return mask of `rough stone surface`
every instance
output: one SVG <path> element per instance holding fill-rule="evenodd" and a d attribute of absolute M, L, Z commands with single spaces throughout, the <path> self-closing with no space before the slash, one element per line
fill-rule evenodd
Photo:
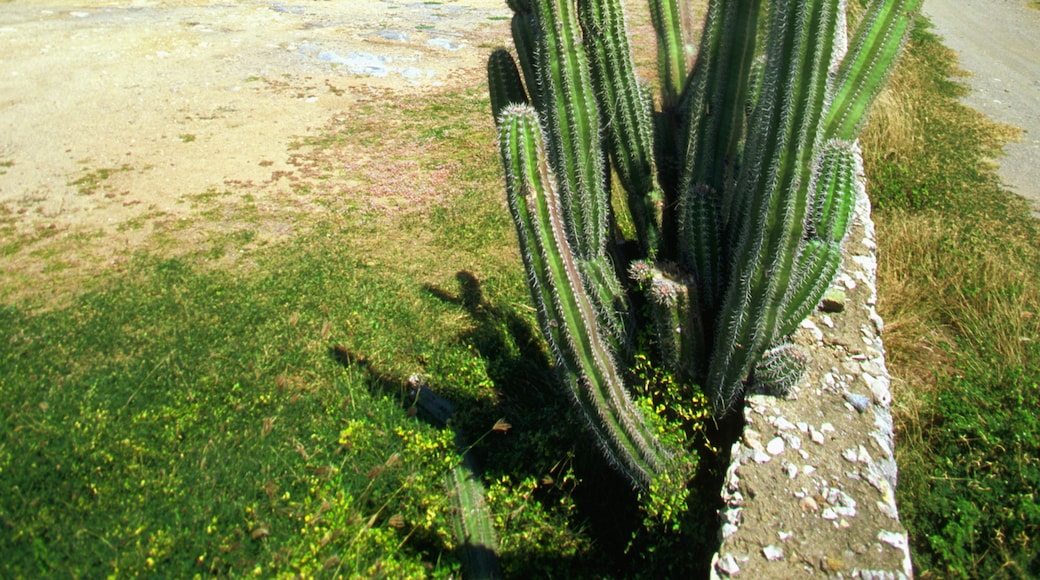
<path fill-rule="evenodd" d="M 889 383 L 881 334 L 883 323 L 876 311 L 876 248 L 868 198 L 860 178 L 855 222 L 844 246 L 846 260 L 833 288 L 846 294 L 843 311 L 816 312 L 800 328 L 794 339 L 810 354 L 811 370 L 786 399 L 754 394 L 747 396 L 744 412 L 746 424 L 742 438 L 733 445 L 731 462 L 721 492 L 726 505 L 720 514 L 722 543 L 712 565 L 712 578 L 911 578 L 912 574 L 906 530 L 899 521 L 895 499 L 896 469 Z"/>

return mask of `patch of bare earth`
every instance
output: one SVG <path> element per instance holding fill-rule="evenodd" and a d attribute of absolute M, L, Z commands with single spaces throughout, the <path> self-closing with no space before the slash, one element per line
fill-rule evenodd
<path fill-rule="evenodd" d="M 355 196 L 371 207 L 402 208 L 421 198 L 399 193 L 435 191 L 439 172 L 423 170 L 394 149 L 394 103 L 406 98 L 412 103 L 431 95 L 483 83 L 485 55 L 508 39 L 508 7 L 500 0 L 460 0 L 430 3 L 397 0 L 212 2 L 199 0 L 114 2 L 110 1 L 13 0 L 0 9 L 0 221 L 0 265 L 9 287 L 23 285 L 27 295 L 38 280 L 72 282 L 98 267 L 116 266 L 159 233 L 187 248 L 235 228 L 229 207 L 250 206 L 258 243 L 291 235 L 311 213 L 328 208 L 313 196 Z M 325 156 L 320 162 L 337 166 L 318 168 L 323 135 L 343 125 L 381 124 L 385 139 L 375 143 L 342 143 L 336 161 Z M 423 204 L 439 199 L 434 194 L 421 196 Z"/>

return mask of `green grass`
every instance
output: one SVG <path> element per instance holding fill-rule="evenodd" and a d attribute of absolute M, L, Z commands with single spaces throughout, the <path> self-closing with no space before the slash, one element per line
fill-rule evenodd
<path fill-rule="evenodd" d="M 69 182 L 68 185 L 75 187 L 80 195 L 92 195 L 96 193 L 110 177 L 118 173 L 129 171 L 133 168 L 129 165 L 125 164 L 117 168 L 101 168 L 93 170 L 84 170 L 83 175 L 76 179 Z"/>
<path fill-rule="evenodd" d="M 300 141 L 294 160 L 306 199 L 285 198 L 282 215 L 258 214 L 252 197 L 237 205 L 225 192 L 204 192 L 185 201 L 194 207 L 190 225 L 152 221 L 151 244 L 118 268 L 63 270 L 60 298 L 25 288 L 50 288 L 54 273 L 24 265 L 36 259 L 61 267 L 66 254 L 105 240 L 61 230 L 40 241 L 3 229 L 4 265 L 20 265 L 0 285 L 0 376 L 0 574 L 4 577 L 142 575 L 456 577 L 460 567 L 447 474 L 458 459 L 450 430 L 434 428 L 408 411 L 408 378 L 415 373 L 457 407 L 452 426 L 474 447 L 500 542 L 499 559 L 508 577 L 661 576 L 703 566 L 704 532 L 682 534 L 646 523 L 628 484 L 603 464 L 555 385 L 535 323 L 504 198 L 488 101 L 476 90 L 391 107 L 362 106 L 320 136 Z M 264 238 L 285 221 L 293 223 L 288 238 Z M 513 426 L 506 433 L 492 429 L 501 418 Z"/>
<path fill-rule="evenodd" d="M 353 364 L 344 366 L 328 353 L 345 332 L 329 315 L 362 306 L 336 292 L 327 260 L 311 258 L 312 271 L 301 278 L 291 265 L 269 262 L 267 273 L 247 282 L 216 273 L 201 273 L 182 261 L 139 257 L 125 275 L 105 288 L 79 297 L 71 308 L 33 315 L 11 305 L 0 314 L 0 333 L 10 347 L 0 363 L 2 416 L 0 523 L 5 529 L 0 545 L 7 572 L 27 576 L 44 574 L 127 575 L 155 570 L 164 575 L 290 571 L 312 574 L 328 567 L 352 573 L 422 570 L 423 557 L 436 557 L 449 541 L 441 517 L 448 508 L 438 475 L 452 456 L 451 437 L 407 419 L 396 393 Z M 393 309 L 392 292 L 375 292 L 385 300 L 368 306 Z M 402 530 L 389 528 L 386 521 L 397 513 L 405 518 Z"/>
<path fill-rule="evenodd" d="M 440 576 L 456 571 L 450 497 L 444 478 L 456 457 L 451 432 L 427 426 L 405 412 L 407 376 L 417 372 L 462 408 L 495 407 L 487 361 L 466 338 L 479 330 L 454 297 L 457 270 L 483 271 L 464 248 L 478 248 L 483 255 L 503 245 L 502 240 L 471 240 L 456 248 L 423 246 L 426 226 L 418 217 L 402 230 L 393 218 L 334 214 L 311 218 L 303 236 L 249 256 L 257 264 L 246 271 L 210 267 L 214 251 L 206 247 L 171 260 L 140 253 L 123 272 L 112 272 L 56 309 L 26 297 L 0 309 L 0 417 L 0 560 L 4 576 L 157 574 L 169 577 L 216 574 L 334 574 L 393 577 Z M 502 276 L 519 290 L 519 273 L 505 273 L 508 254 L 493 264 L 480 290 L 491 297 Z M 213 246 L 243 249 L 257 237 L 256 228 L 242 228 L 222 237 Z M 507 341 L 488 306 L 484 341 Z M 458 210 L 480 216 L 485 200 L 461 201 Z M 61 255 L 60 241 L 42 247 L 28 239 L 23 245 Z M 474 439 L 492 427 L 473 413 Z M 210 206 L 220 199 L 206 194 L 192 201 Z M 447 228 L 458 215 L 447 212 L 441 221 Z M 478 170 L 498 182 L 493 166 Z M 9 277 L 3 285 L 24 283 Z"/>
<path fill-rule="evenodd" d="M 878 228 L 880 305 L 887 328 L 885 337 L 890 368 L 901 388 L 896 392 L 900 485 L 897 493 L 903 519 L 910 531 L 915 566 L 922 578 L 1023 578 L 1040 576 L 1040 504 L 1035 491 L 1040 488 L 1040 363 L 1040 231 L 1025 202 L 1002 189 L 990 163 L 1002 143 L 1015 136 L 1014 131 L 995 125 L 957 101 L 966 89 L 955 81 L 954 56 L 928 32 L 918 31 L 888 97 L 864 139 Z"/>

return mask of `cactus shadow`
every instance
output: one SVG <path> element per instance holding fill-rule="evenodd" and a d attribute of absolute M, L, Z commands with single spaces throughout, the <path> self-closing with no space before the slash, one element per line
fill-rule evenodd
<path fill-rule="evenodd" d="M 468 413 L 459 413 L 457 425 L 473 439 L 478 436 L 494 418 L 504 417 L 514 427 L 510 433 L 474 450 L 488 480 L 507 475 L 515 482 L 532 476 L 539 481 L 556 481 L 539 487 L 531 498 L 548 506 L 565 494 L 573 500 L 578 512 L 576 519 L 597 547 L 594 553 L 565 558 L 537 549 L 519 549 L 503 556 L 503 567 L 525 575 L 542 576 L 546 570 L 571 570 L 590 577 L 612 577 L 632 565 L 626 547 L 642 524 L 637 495 L 628 481 L 605 463 L 584 429 L 584 421 L 570 403 L 569 396 L 559 384 L 540 333 L 530 320 L 511 308 L 494 304 L 487 299 L 478 278 L 470 272 L 460 271 L 454 276 L 458 287 L 450 290 L 427 284 L 424 288 L 431 296 L 464 309 L 472 324 L 458 336 L 461 342 L 471 345 L 485 361 L 489 377 L 495 385 L 497 402 L 491 409 L 470 409 Z M 559 482 L 569 468 L 580 484 L 567 486 Z"/>

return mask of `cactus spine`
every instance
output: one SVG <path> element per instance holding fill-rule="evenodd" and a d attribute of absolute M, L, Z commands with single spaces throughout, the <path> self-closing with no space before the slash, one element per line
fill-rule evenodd
<path fill-rule="evenodd" d="M 750 382 L 784 392 L 800 378 L 808 361 L 787 339 L 818 303 L 841 264 L 840 244 L 851 222 L 858 157 L 855 139 L 869 106 L 895 62 L 921 0 L 872 0 L 846 48 L 845 0 L 710 0 L 695 56 L 689 0 L 648 0 L 658 44 L 661 110 L 654 112 L 648 90 L 637 81 L 620 0 L 510 0 L 517 62 L 507 50 L 497 50 L 488 62 L 492 107 L 498 126 L 510 207 L 541 326 L 562 377 L 605 455 L 639 486 L 675 463 L 676 452 L 661 447 L 627 394 L 625 370 L 633 355 L 631 340 L 645 324 L 653 338 L 659 364 L 688 385 L 699 385 L 709 395 L 717 418 L 733 409 Z M 641 255 L 620 251 L 610 194 L 611 168 L 625 194 Z"/>

